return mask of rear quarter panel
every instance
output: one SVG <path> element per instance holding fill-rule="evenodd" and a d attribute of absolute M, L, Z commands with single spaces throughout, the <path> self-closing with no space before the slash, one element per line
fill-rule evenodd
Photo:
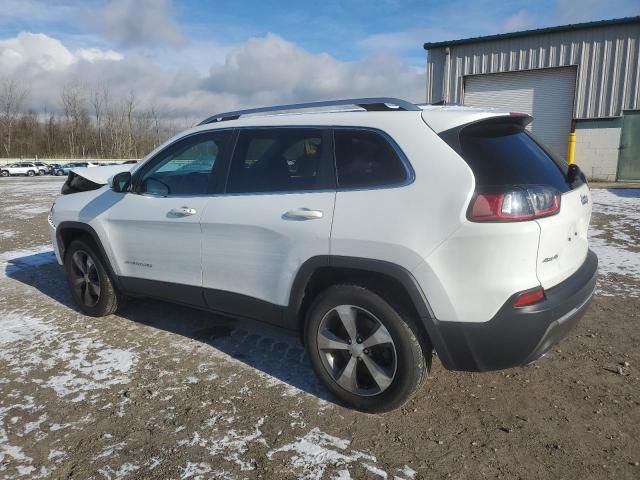
<path fill-rule="evenodd" d="M 415 179 L 410 185 L 397 188 L 384 188 L 365 190 L 339 190 L 337 194 L 331 240 L 331 254 L 369 258 L 391 262 L 410 270 L 414 269 L 460 227 L 461 219 L 474 187 L 474 180 L 470 170 L 458 155 L 427 126 L 418 113 L 412 121 L 394 122 L 391 117 L 387 123 L 380 123 L 377 127 L 391 136 L 408 159 L 414 171 Z M 429 285 L 422 285 L 428 297 L 433 293 Z M 398 114 L 390 114 L 386 116 L 394 117 Z"/>

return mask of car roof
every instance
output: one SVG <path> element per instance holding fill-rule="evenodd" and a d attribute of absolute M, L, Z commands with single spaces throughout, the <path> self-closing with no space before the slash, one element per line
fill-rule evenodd
<path fill-rule="evenodd" d="M 201 125 L 189 130 L 194 132 L 202 130 L 209 130 L 228 128 L 253 127 L 298 126 L 333 126 L 371 127 L 386 130 L 386 127 L 406 121 L 415 121 L 421 116 L 423 121 L 438 133 L 450 128 L 482 119 L 497 116 L 509 116 L 510 112 L 500 109 L 478 108 L 456 105 L 435 106 L 431 105 L 419 105 L 419 111 L 365 111 L 357 109 L 336 109 L 320 111 L 289 112 L 267 113 L 243 116 L 239 118 Z"/>
<path fill-rule="evenodd" d="M 372 97 L 315 102 L 265 107 L 215 114 L 202 121 L 197 127 L 220 128 L 234 128 L 252 126 L 256 127 L 265 126 L 323 126 L 328 125 L 373 126 L 377 123 L 381 127 L 391 120 L 394 122 L 409 118 L 416 120 L 416 113 L 421 113 L 422 119 L 433 129 L 438 132 L 453 126 L 467 123 L 483 118 L 510 114 L 500 109 L 477 108 L 458 105 L 436 105 L 416 104 L 400 99 L 389 97 Z"/>
<path fill-rule="evenodd" d="M 503 110 L 481 109 L 457 105 L 427 105 L 413 104 L 407 105 L 407 109 L 378 109 L 366 110 L 357 107 L 357 101 L 365 100 L 392 101 L 399 101 L 406 105 L 408 102 L 396 99 L 382 98 L 374 99 L 353 99 L 355 106 L 348 106 L 342 103 L 338 108 L 329 106 L 321 108 L 287 111 L 278 110 L 253 113 L 232 112 L 214 115 L 197 125 L 179 133 L 165 142 L 147 155 L 140 164 L 170 144 L 185 136 L 198 132 L 247 127 L 332 127 L 374 128 L 390 133 L 402 127 L 403 122 L 419 121 L 425 123 L 437 133 L 456 126 L 491 117 L 510 115 Z M 215 121 L 223 117 L 223 121 Z"/>

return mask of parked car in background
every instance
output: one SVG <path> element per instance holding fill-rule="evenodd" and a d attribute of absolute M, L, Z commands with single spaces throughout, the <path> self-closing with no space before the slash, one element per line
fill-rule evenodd
<path fill-rule="evenodd" d="M 99 165 L 89 162 L 71 162 L 73 163 L 68 163 L 58 167 L 55 171 L 55 176 L 60 176 L 68 174 L 73 168 L 84 167 L 96 167 Z"/>
<path fill-rule="evenodd" d="M 20 175 L 33 176 L 38 175 L 40 171 L 38 166 L 33 163 L 23 162 L 13 164 L 0 167 L 0 176 L 6 177 L 16 175 Z"/>
<path fill-rule="evenodd" d="M 38 175 L 43 175 L 50 174 L 51 170 L 50 165 L 47 164 L 43 162 L 33 162 L 33 163 L 38 169 Z"/>
<path fill-rule="evenodd" d="M 58 169 L 63 165 L 56 163 L 50 163 L 52 164 L 48 164 L 49 170 L 49 174 L 54 175 L 57 169 Z"/>

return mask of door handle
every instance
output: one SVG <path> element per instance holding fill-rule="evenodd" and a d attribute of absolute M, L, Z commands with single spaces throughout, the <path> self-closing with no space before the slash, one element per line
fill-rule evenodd
<path fill-rule="evenodd" d="M 306 208 L 301 208 L 299 209 L 292 210 L 285 212 L 282 216 L 282 220 L 289 220 L 300 221 L 318 219 L 323 217 L 323 212 L 318 210 L 313 210 Z"/>
<path fill-rule="evenodd" d="M 181 206 L 183 207 L 178 207 L 173 209 L 169 211 L 169 216 L 178 217 L 182 217 L 191 216 L 197 213 L 196 209 L 185 206 Z"/>

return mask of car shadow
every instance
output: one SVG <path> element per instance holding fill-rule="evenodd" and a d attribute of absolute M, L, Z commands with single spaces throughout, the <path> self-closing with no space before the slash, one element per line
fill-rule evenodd
<path fill-rule="evenodd" d="M 335 399 L 320 383 L 316 378 L 305 350 L 298 336 L 286 330 L 256 321 L 232 318 L 209 312 L 151 299 L 133 299 L 117 314 L 122 318 L 198 341 L 250 367 L 270 376 L 291 387 L 335 404 Z M 42 251 L 7 260 L 4 266 L 4 275 L 31 287 L 64 306 L 80 313 L 69 291 L 63 270 L 57 263 L 53 251 Z"/>

